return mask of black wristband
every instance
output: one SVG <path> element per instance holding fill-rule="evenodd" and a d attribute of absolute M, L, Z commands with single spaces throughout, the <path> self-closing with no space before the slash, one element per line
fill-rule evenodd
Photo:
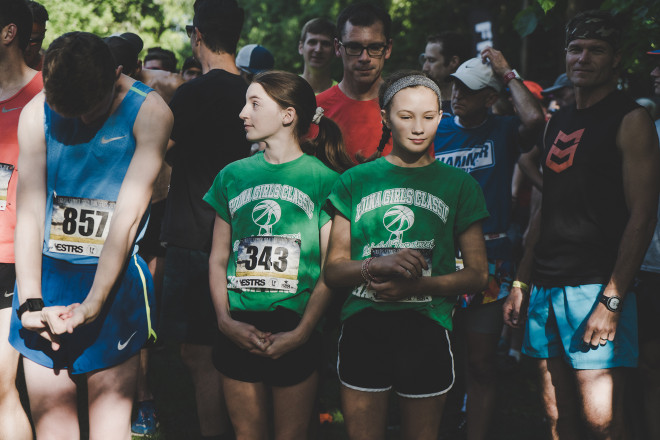
<path fill-rule="evenodd" d="M 42 298 L 28 298 L 17 310 L 16 312 L 19 320 L 21 320 L 23 314 L 27 311 L 33 312 L 34 311 L 39 311 L 44 308 L 44 304 Z"/>

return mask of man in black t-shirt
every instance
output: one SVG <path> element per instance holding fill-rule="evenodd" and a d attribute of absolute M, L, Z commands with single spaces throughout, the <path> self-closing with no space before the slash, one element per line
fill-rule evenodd
<path fill-rule="evenodd" d="M 524 258 L 504 309 L 505 321 L 512 326 L 520 325 L 520 308 L 527 300 L 528 283 L 533 282 L 523 352 L 538 359 L 545 407 L 553 438 L 583 438 L 582 423 L 596 439 L 622 439 L 627 431 L 623 409 L 623 367 L 637 366 L 637 323 L 635 296 L 626 294 L 639 267 L 654 230 L 660 182 L 660 156 L 653 124 L 647 112 L 616 88 L 621 59 L 621 28 L 607 11 L 588 11 L 577 16 L 568 23 L 566 37 L 566 64 L 568 78 L 574 83 L 576 103 L 559 110 L 549 121 L 544 139 L 543 166 L 543 202 L 538 242 L 534 249 L 533 276 L 529 256 Z"/>
<path fill-rule="evenodd" d="M 211 245 L 215 212 L 202 199 L 220 170 L 229 163 L 247 156 L 249 151 L 242 120 L 238 116 L 244 104 L 247 86 L 240 76 L 235 63 L 236 47 L 243 23 L 244 12 L 234 0 L 197 0 L 194 5 L 195 13 L 192 26 L 186 26 L 195 58 L 201 62 L 203 75 L 182 85 L 176 92 L 170 104 L 175 119 L 166 160 L 173 166 L 161 237 L 167 246 L 160 327 L 163 336 L 182 342 L 181 350 L 183 361 L 190 370 L 195 388 L 200 429 L 203 438 L 218 438 L 227 431 L 228 425 L 221 390 L 220 375 L 211 361 L 212 342 L 218 329 L 209 290 L 208 262 Z"/>

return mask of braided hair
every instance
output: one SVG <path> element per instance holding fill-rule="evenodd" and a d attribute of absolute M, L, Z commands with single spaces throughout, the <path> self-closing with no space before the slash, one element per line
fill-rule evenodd
<path fill-rule="evenodd" d="M 441 100 L 440 91 L 436 84 L 424 73 L 412 70 L 402 70 L 394 73 L 385 79 L 379 89 L 378 97 L 380 107 L 387 113 L 389 113 L 393 97 L 398 91 L 404 88 L 409 87 L 425 86 L 430 88 L 437 94 L 439 108 L 441 108 Z M 372 161 L 381 157 L 385 147 L 391 137 L 391 131 L 383 121 L 382 134 L 377 149 L 369 158 L 365 159 L 358 156 L 359 162 L 365 162 Z"/>

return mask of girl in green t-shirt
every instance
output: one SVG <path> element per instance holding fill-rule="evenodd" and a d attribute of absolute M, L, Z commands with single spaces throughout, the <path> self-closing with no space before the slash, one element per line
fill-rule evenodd
<path fill-rule="evenodd" d="M 324 271 L 325 280 L 332 287 L 353 289 L 342 307 L 342 327 L 339 345 L 338 369 L 345 422 L 350 439 L 385 438 L 386 418 L 389 391 L 393 388 L 399 396 L 403 439 L 436 439 L 446 394 L 454 383 L 453 358 L 447 332 L 451 327 L 451 315 L 457 294 L 484 290 L 487 280 L 487 263 L 481 221 L 488 216 L 481 190 L 477 182 L 465 172 L 436 161 L 428 153 L 441 117 L 440 92 L 436 84 L 422 73 L 400 72 L 387 79 L 380 88 L 379 99 L 384 127 L 381 146 L 392 136 L 394 149 L 388 156 L 355 167 L 342 174 L 328 199 L 335 209 L 327 262 Z M 454 258 L 456 246 L 461 250 L 465 268 L 456 272 Z"/>
<path fill-rule="evenodd" d="M 321 209 L 338 175 L 323 163 L 341 171 L 350 161 L 343 151 L 341 132 L 334 122 L 323 116 L 323 110 L 317 107 L 313 90 L 304 79 L 287 72 L 270 71 L 256 76 L 247 91 L 246 104 L 239 115 L 244 122 L 247 141 L 266 143 L 264 152 L 228 165 L 218 175 L 204 199 L 216 210 L 216 216 L 209 264 L 211 293 L 221 333 L 214 347 L 213 362 L 220 372 L 229 415 L 239 438 L 262 439 L 268 436 L 268 410 L 273 407 L 276 438 L 306 438 L 317 388 L 320 359 L 320 335 L 316 329 L 332 294 L 320 276 L 331 225 L 331 217 Z M 319 125 L 319 136 L 312 141 L 303 139 L 312 123 Z"/>

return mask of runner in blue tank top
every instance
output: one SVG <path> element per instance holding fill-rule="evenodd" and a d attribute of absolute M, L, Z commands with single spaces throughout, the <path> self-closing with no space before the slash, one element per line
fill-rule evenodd
<path fill-rule="evenodd" d="M 88 386 L 90 438 L 125 439 L 130 436 L 130 418 L 140 349 L 149 338 L 155 339 L 152 320 L 153 286 L 146 264 L 137 254 L 136 242 L 146 225 L 146 213 L 155 180 L 160 169 L 172 123 L 172 116 L 166 104 L 146 86 L 121 74 L 104 42 L 92 34 L 74 32 L 62 36 L 51 44 L 44 62 L 44 91 L 25 107 L 19 123 L 19 166 L 23 172 L 18 193 L 16 256 L 17 286 L 9 341 L 24 357 L 24 370 L 37 437 L 78 438 L 80 434 L 77 416 L 75 374 L 85 374 Z"/>

